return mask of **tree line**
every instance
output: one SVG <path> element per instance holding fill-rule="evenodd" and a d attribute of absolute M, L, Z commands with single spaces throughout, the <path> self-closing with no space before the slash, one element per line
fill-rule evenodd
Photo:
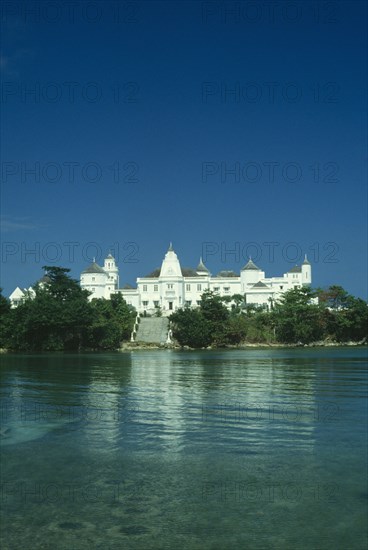
<path fill-rule="evenodd" d="M 67 274 L 71 271 L 67 268 L 44 266 L 49 282 L 45 284 L 37 284 L 33 287 L 35 295 L 26 297 L 18 307 L 11 309 L 9 300 L 1 294 L 0 299 L 0 313 L 1 317 L 0 332 L 0 347 L 11 350 L 24 351 L 69 351 L 92 350 L 109 350 L 118 349 L 122 341 L 129 339 L 136 314 L 134 309 L 126 303 L 120 294 L 113 294 L 109 300 L 99 299 L 88 300 L 89 292 L 81 288 L 78 281 L 72 278 Z"/>
<path fill-rule="evenodd" d="M 367 338 L 368 316 L 368 305 L 364 300 L 351 296 L 342 287 L 334 285 L 325 290 L 303 286 L 285 292 L 280 299 L 270 304 L 269 308 L 246 303 L 244 297 L 240 294 L 229 297 L 221 297 L 210 291 L 204 291 L 199 307 L 195 309 L 185 307 L 174 312 L 170 318 L 174 338 L 180 345 L 195 348 L 217 347 L 250 343 L 308 344 L 319 341 L 349 342 L 362 342 Z M 47 284 L 35 284 L 33 296 L 27 296 L 17 308 L 11 308 L 10 301 L 0 294 L 0 348 L 19 351 L 58 351 L 113 350 L 118 349 L 122 342 L 130 339 L 136 314 L 135 309 L 126 303 L 121 294 L 114 294 L 108 299 L 88 299 L 89 292 L 81 288 L 78 281 L 69 276 L 70 269 L 58 267 L 43 266 L 49 278 Z"/>
<path fill-rule="evenodd" d="M 173 327 L 173 336 L 183 346 L 201 348 L 211 346 L 218 347 L 243 343 L 251 343 L 268 344 L 272 343 L 289 344 L 309 344 L 313 342 L 330 341 L 339 343 L 351 341 L 362 342 L 367 339 L 368 325 L 368 304 L 363 300 L 349 295 L 341 286 L 333 285 L 326 290 L 318 289 L 314 290 L 306 286 L 295 288 L 284 293 L 281 298 L 273 303 L 269 307 L 246 304 L 242 295 L 235 295 L 231 297 L 221 297 L 210 291 L 205 292 L 197 309 L 184 308 L 177 311 L 170 317 Z M 231 310 L 226 306 L 227 302 L 232 304 Z M 319 301 L 312 300 L 317 297 Z"/>

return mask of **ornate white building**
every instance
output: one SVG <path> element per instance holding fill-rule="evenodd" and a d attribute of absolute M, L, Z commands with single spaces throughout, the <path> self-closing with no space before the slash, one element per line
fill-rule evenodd
<path fill-rule="evenodd" d="M 232 296 L 236 294 L 244 296 L 247 304 L 264 305 L 269 306 L 271 302 L 278 298 L 287 290 L 304 285 L 310 285 L 312 281 L 311 266 L 306 256 L 301 266 L 296 266 L 280 277 L 267 278 L 264 272 L 250 259 L 242 269 L 239 275 L 232 271 L 222 271 L 215 276 L 211 274 L 201 259 L 196 269 L 186 269 L 181 266 L 178 258 L 171 244 L 162 262 L 161 268 L 144 277 L 137 277 L 137 287 L 133 288 L 127 285 L 119 289 L 119 271 L 115 260 L 111 254 L 106 257 L 103 267 L 99 266 L 95 261 L 81 273 L 80 281 L 81 287 L 91 292 L 90 299 L 97 298 L 103 298 L 108 299 L 113 293 L 121 293 L 127 303 L 135 307 L 138 312 L 154 313 L 157 308 L 161 308 L 163 315 L 168 315 L 172 312 L 184 306 L 195 307 L 199 305 L 202 293 L 206 290 L 210 290 L 222 296 Z M 16 307 L 28 296 L 34 296 L 34 288 L 22 289 L 17 287 L 9 297 L 12 307 Z M 50 280 L 45 276 L 37 282 L 42 285 L 46 285 Z"/>
<path fill-rule="evenodd" d="M 120 290 L 118 269 L 114 258 L 109 254 L 105 260 L 103 268 L 94 262 L 82 272 L 80 281 L 81 287 L 91 292 L 90 299 L 97 298 L 109 298 L 111 294 L 118 292 L 122 294 L 127 303 L 135 307 L 138 312 L 145 312 L 152 313 L 160 307 L 164 316 L 184 306 L 195 307 L 200 303 L 202 293 L 206 290 L 211 290 L 222 296 L 230 296 L 237 294 L 245 296 L 246 303 L 251 304 L 269 306 L 272 301 L 278 298 L 287 290 L 304 285 L 310 285 L 312 281 L 311 266 L 306 256 L 301 266 L 296 266 L 280 277 L 267 278 L 264 271 L 257 267 L 251 259 L 242 269 L 239 275 L 231 271 L 222 271 L 215 276 L 211 274 L 201 259 L 196 269 L 186 269 L 181 266 L 178 258 L 171 244 L 162 262 L 161 268 L 144 277 L 137 278 L 137 287 L 133 288 L 127 285 Z"/>

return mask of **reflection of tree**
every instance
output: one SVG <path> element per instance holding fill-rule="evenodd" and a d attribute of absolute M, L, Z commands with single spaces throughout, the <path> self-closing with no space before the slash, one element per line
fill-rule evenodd
<path fill-rule="evenodd" d="M 113 385 L 119 391 L 130 383 L 131 369 L 131 353 L 103 354 L 54 354 L 7 355 L 1 373 L 3 383 L 8 381 L 10 388 L 10 399 L 16 396 L 18 409 L 23 403 L 36 408 L 42 406 L 49 409 L 51 414 L 53 408 L 80 407 L 84 406 L 84 392 L 89 392 L 94 383 L 98 382 L 103 385 Z M 36 397 L 29 396 L 28 385 L 23 385 L 22 380 L 26 380 L 36 393 Z"/>

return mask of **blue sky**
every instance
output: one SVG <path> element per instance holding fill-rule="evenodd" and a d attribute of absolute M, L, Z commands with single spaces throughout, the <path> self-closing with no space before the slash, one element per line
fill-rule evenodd
<path fill-rule="evenodd" d="M 4 3 L 1 69 L 2 255 L 2 285 L 7 296 L 17 286 L 29 286 L 41 276 L 43 264 L 69 267 L 76 279 L 94 255 L 100 263 L 111 248 L 118 258 L 122 285 L 159 267 L 171 240 L 183 267 L 196 266 L 201 253 L 212 274 L 224 269 L 240 270 L 249 255 L 271 276 L 285 273 L 307 253 L 313 267 L 313 286 L 342 285 L 353 294 L 367 299 L 366 192 L 367 186 L 366 83 L 366 2 L 210 2 L 76 2 L 71 13 L 71 4 L 56 1 Z"/>

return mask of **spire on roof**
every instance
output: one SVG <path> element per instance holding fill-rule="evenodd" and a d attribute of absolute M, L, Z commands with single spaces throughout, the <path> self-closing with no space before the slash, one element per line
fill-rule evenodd
<path fill-rule="evenodd" d="M 307 258 L 307 254 L 305 254 L 305 257 L 302 265 L 310 265 L 310 263 Z"/>
<path fill-rule="evenodd" d="M 209 273 L 209 271 L 206 266 L 205 266 L 203 262 L 202 257 L 200 257 L 200 260 L 198 265 L 196 269 L 196 273 L 201 272 Z"/>
<path fill-rule="evenodd" d="M 168 276 L 172 277 L 173 276 L 177 277 L 178 276 L 182 276 L 182 274 L 179 260 L 174 250 L 170 241 L 170 245 L 161 266 L 160 277 L 164 276 Z"/>
<path fill-rule="evenodd" d="M 243 267 L 242 271 L 245 270 L 256 270 L 261 271 L 259 267 L 255 265 L 253 261 L 252 261 L 250 257 L 249 260 L 247 264 Z"/>

